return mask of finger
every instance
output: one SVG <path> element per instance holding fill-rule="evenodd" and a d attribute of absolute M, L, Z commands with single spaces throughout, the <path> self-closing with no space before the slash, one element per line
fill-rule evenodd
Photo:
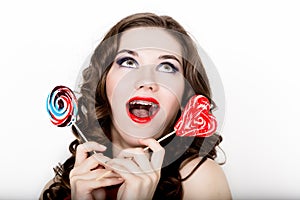
<path fill-rule="evenodd" d="M 78 188 L 77 190 L 80 188 L 81 191 L 90 191 L 90 192 L 94 190 L 95 189 L 99 188 L 104 187 L 115 185 L 122 183 L 124 180 L 125 179 L 115 177 L 117 178 L 105 178 L 98 181 L 95 179 L 88 180 L 81 178 L 76 179 L 75 181 L 71 182 L 71 188 Z"/>
<path fill-rule="evenodd" d="M 159 151 L 164 148 L 160 145 L 160 143 L 159 142 L 152 138 L 149 138 L 145 139 L 139 139 L 139 143 L 143 145 L 148 146 L 153 152 L 155 151 Z"/>
<path fill-rule="evenodd" d="M 74 167 L 70 173 L 70 177 L 80 174 L 83 174 L 100 167 L 103 166 L 104 169 L 106 166 L 106 164 L 102 162 L 104 162 L 104 160 L 109 160 L 111 159 L 107 157 L 100 153 L 96 154 L 95 154 L 90 157 L 89 157 L 82 162 L 81 164 L 76 167 Z M 100 165 L 102 166 L 99 166 Z"/>
<path fill-rule="evenodd" d="M 160 175 L 156 172 L 150 173 L 145 173 L 140 170 L 140 168 L 136 168 L 132 165 L 130 164 L 133 163 L 129 160 L 123 159 L 113 159 L 110 163 L 115 172 L 119 174 L 124 180 L 127 184 L 137 186 L 137 184 L 141 184 L 145 185 L 150 186 L 154 184 L 156 186 L 159 180 Z"/>
<path fill-rule="evenodd" d="M 144 155 L 135 155 L 133 161 L 135 161 L 137 164 L 141 169 L 144 173 L 151 173 L 155 170 L 152 169 L 152 165 L 149 160 L 149 158 Z"/>
<path fill-rule="evenodd" d="M 96 180 L 98 181 L 106 177 L 112 173 L 112 171 L 106 171 L 106 172 L 99 176 Z"/>
<path fill-rule="evenodd" d="M 119 178 L 120 176 L 120 175 L 116 173 L 106 169 L 97 169 L 95 170 L 89 171 L 85 173 L 76 175 L 72 175 L 74 176 L 70 177 L 70 181 L 76 181 L 77 179 L 92 180 L 96 180 L 100 177 L 111 178 Z"/>
<path fill-rule="evenodd" d="M 131 158 L 135 156 L 133 155 L 141 155 L 146 153 L 140 148 L 129 148 L 125 149 L 121 151 L 120 152 L 117 156 L 117 158 Z"/>
<path fill-rule="evenodd" d="M 129 159 L 115 158 L 113 159 L 112 159 L 106 163 L 110 166 L 109 168 L 119 174 L 123 177 L 124 174 L 139 174 L 143 173 L 140 168 L 135 162 Z"/>
<path fill-rule="evenodd" d="M 103 155 L 104 154 L 98 153 L 98 154 L 94 154 L 93 156 L 97 161 L 98 163 L 102 165 L 102 166 L 106 168 L 107 166 L 107 162 L 112 159 L 108 157 Z"/>
<path fill-rule="evenodd" d="M 149 147 L 153 152 L 153 153 L 150 160 L 151 160 L 152 168 L 156 171 L 160 170 L 162 165 L 165 153 L 165 149 L 159 144 L 159 142 L 154 139 L 150 138 L 146 139 L 140 139 L 139 142 L 143 145 L 145 145 Z"/>
<path fill-rule="evenodd" d="M 78 145 L 76 151 L 76 155 L 74 167 L 75 165 L 75 167 L 79 165 L 88 157 L 88 153 L 94 150 L 94 151 L 98 151 L 102 152 L 106 150 L 106 148 L 105 146 L 95 142 L 89 141 L 91 142 L 88 142 Z"/>
<path fill-rule="evenodd" d="M 120 152 L 120 153 L 117 157 L 117 158 L 121 158 L 130 159 L 138 165 L 144 173 L 149 173 L 153 172 L 153 170 L 151 166 L 149 158 L 149 154 L 146 154 L 143 150 L 142 148 L 129 148 Z"/>
<path fill-rule="evenodd" d="M 80 165 L 78 165 L 72 169 L 69 176 L 71 177 L 74 176 L 81 174 L 83 174 L 89 172 L 94 169 L 99 165 L 98 161 L 92 156 L 88 158 L 81 162 Z"/>

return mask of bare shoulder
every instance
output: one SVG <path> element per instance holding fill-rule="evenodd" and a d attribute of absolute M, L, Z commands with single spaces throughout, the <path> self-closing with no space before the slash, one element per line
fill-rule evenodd
<path fill-rule="evenodd" d="M 220 165 L 213 160 L 207 159 L 188 179 L 182 182 L 184 193 L 184 199 L 207 199 L 205 200 L 212 199 L 232 199 L 231 194 L 227 180 L 225 175 Z M 201 160 L 201 158 L 195 158 L 184 166 L 180 171 L 181 175 L 183 178 L 187 176 Z"/>

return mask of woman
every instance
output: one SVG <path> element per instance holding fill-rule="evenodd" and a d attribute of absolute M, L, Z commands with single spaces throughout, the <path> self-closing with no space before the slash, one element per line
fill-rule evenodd
<path fill-rule="evenodd" d="M 72 129 L 77 139 L 71 143 L 69 148 L 72 155 L 65 163 L 55 168 L 56 175 L 54 179 L 47 184 L 41 198 L 46 199 L 151 199 L 230 199 L 231 195 L 225 176 L 222 170 L 214 160 L 216 156 L 216 148 L 222 140 L 221 136 L 216 133 L 209 137 L 179 137 L 174 135 L 158 143 L 157 139 L 172 131 L 175 123 L 181 115 L 181 110 L 189 98 L 194 94 L 200 94 L 208 98 L 212 103 L 209 82 L 194 43 L 180 24 L 170 17 L 166 16 L 160 16 L 150 13 L 140 13 L 126 17 L 113 26 L 96 49 L 91 59 L 90 65 L 83 72 L 83 82 L 81 86 L 81 96 L 78 100 L 79 108 L 79 115 L 77 124 L 91 142 L 82 144 L 75 128 Z M 147 151 L 142 148 L 149 147 Z M 88 152 L 94 152 L 93 156 Z"/>

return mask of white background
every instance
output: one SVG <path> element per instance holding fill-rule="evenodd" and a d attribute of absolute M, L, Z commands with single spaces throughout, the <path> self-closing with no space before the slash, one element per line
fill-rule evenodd
<path fill-rule="evenodd" d="M 60 84 L 74 87 L 82 64 L 108 29 L 120 19 L 130 14 L 147 11 L 170 15 L 181 23 L 197 40 L 214 62 L 223 81 L 226 98 L 226 117 L 222 132 L 224 139 L 222 146 L 227 156 L 227 162 L 223 167 L 228 179 L 234 199 L 285 199 L 300 198 L 300 178 L 299 117 L 300 87 L 299 74 L 300 20 L 299 3 L 290 0 L 274 1 L 198 1 L 197 5 L 192 1 L 106 1 L 102 3 L 98 1 L 19 1 L 0 2 L 0 88 L 0 121 L 1 125 L 0 162 L 0 199 L 37 199 L 45 183 L 54 175 L 52 168 L 59 162 L 63 162 L 68 156 L 68 144 L 74 139 L 68 128 L 56 128 L 49 122 L 45 107 L 46 97 L 53 87 Z"/>

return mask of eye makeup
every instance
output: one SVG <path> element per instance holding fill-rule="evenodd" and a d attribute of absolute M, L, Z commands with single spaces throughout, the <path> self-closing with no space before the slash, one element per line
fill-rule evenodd
<path fill-rule="evenodd" d="M 168 73 L 175 73 L 179 71 L 180 70 L 176 67 L 175 66 L 175 65 L 169 62 L 163 62 L 159 64 L 156 68 L 157 71 Z"/>
<path fill-rule="evenodd" d="M 167 59 L 171 59 L 176 61 L 177 62 L 182 66 L 182 63 L 181 62 L 176 56 L 172 55 L 163 55 L 159 56 L 159 59 L 165 59 L 163 60 Z"/>
<path fill-rule="evenodd" d="M 181 68 L 177 65 L 182 66 L 180 59 L 174 55 L 170 54 L 162 54 L 157 57 L 157 61 L 154 61 L 153 64 L 157 62 L 158 63 L 160 63 L 154 68 L 159 72 L 170 73 L 174 73 L 179 72 Z M 117 58 L 115 62 L 120 66 L 118 67 L 132 68 L 136 68 L 140 67 L 140 65 L 134 57 L 138 57 L 138 59 L 142 59 L 142 55 L 147 57 L 147 54 L 142 53 L 140 56 L 138 52 L 131 50 L 126 49 L 122 49 L 116 54 L 125 54 L 119 58 Z"/>
<path fill-rule="evenodd" d="M 131 57 L 127 57 L 129 56 L 126 57 L 122 57 L 116 60 L 116 63 L 121 67 L 134 68 L 138 68 L 138 64 L 139 65 L 137 61 Z"/>

